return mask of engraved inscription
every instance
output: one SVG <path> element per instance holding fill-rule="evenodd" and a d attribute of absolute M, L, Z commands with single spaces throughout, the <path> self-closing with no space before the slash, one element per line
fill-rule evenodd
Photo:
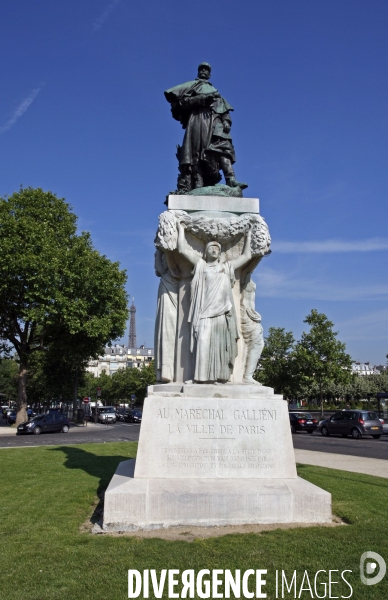
<path fill-rule="evenodd" d="M 276 410 L 269 410 L 265 409 L 261 410 L 256 410 L 253 409 L 249 410 L 234 410 L 234 419 L 247 420 L 276 420 Z"/>
<path fill-rule="evenodd" d="M 259 408 L 246 408 L 242 402 L 237 409 L 236 405 L 211 408 L 196 405 L 194 401 L 182 407 L 166 404 L 157 408 L 157 418 L 160 423 L 161 431 L 165 432 L 166 447 L 164 447 L 158 462 L 158 468 L 181 473 L 199 470 L 211 470 L 219 473 L 229 471 L 244 473 L 249 470 L 260 472 L 275 469 L 276 457 L 271 450 L 266 448 L 266 438 L 273 429 L 278 417 L 276 410 L 270 406 L 261 404 Z"/>
<path fill-rule="evenodd" d="M 273 469 L 275 466 L 271 449 L 245 448 L 240 449 L 234 448 L 229 449 L 209 448 L 177 447 L 171 448 L 162 448 L 163 453 L 162 460 L 157 466 L 164 467 L 181 469 L 212 468 L 226 468 L 239 469 L 243 468 L 256 469 Z"/>
<path fill-rule="evenodd" d="M 226 420 L 227 418 L 231 418 L 245 420 L 277 420 L 276 410 L 272 409 L 259 409 L 261 410 L 251 409 L 243 410 L 237 409 L 230 411 L 223 409 L 199 408 L 186 408 L 188 409 L 178 408 L 170 409 L 166 407 L 162 407 L 157 410 L 157 418 L 166 419 L 166 418 L 175 419 L 183 419 L 216 420 Z"/>
<path fill-rule="evenodd" d="M 230 436 L 242 434 L 249 435 L 260 435 L 266 432 L 265 425 L 260 423 L 264 421 L 277 421 L 276 409 L 252 409 L 242 410 L 238 409 L 234 410 L 203 408 L 176 408 L 170 409 L 166 407 L 160 407 L 157 412 L 157 418 L 168 421 L 167 426 L 169 434 L 191 433 L 196 435 L 201 434 L 209 434 L 226 435 Z M 194 424 L 190 423 L 194 420 L 206 421 L 208 423 Z M 255 420 L 261 424 L 254 424 Z M 229 420 L 229 423 L 220 423 Z M 214 420 L 214 424 L 208 422 Z"/>

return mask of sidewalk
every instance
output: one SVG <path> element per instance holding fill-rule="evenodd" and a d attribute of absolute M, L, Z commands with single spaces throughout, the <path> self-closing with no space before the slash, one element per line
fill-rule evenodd
<path fill-rule="evenodd" d="M 294 449 L 295 457 L 297 463 L 323 467 L 364 474 L 388 478 L 388 461 L 383 459 L 378 459 L 346 455 L 298 449 Z"/>

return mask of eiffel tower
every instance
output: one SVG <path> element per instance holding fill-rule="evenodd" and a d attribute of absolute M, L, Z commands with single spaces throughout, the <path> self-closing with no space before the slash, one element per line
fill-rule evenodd
<path fill-rule="evenodd" d="M 130 314 L 129 338 L 128 345 L 129 348 L 137 348 L 136 325 L 136 308 L 134 304 L 134 296 L 132 300 L 132 305 L 129 310 Z"/>

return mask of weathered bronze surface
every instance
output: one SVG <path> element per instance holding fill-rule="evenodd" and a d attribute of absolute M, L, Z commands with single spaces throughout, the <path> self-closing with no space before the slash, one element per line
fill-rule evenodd
<path fill-rule="evenodd" d="M 192 190 L 216 185 L 221 179 L 220 169 L 223 172 L 227 186 L 241 190 L 247 187 L 247 184 L 236 181 L 233 165 L 235 161 L 235 152 L 230 133 L 232 106 L 221 96 L 216 88 L 209 81 L 211 70 L 209 63 L 201 63 L 198 68 L 198 77 L 194 80 L 176 86 L 165 91 L 165 97 L 170 104 L 173 117 L 181 123 L 185 133 L 182 146 L 177 146 L 177 155 L 179 166 L 177 193 L 186 194 Z"/>

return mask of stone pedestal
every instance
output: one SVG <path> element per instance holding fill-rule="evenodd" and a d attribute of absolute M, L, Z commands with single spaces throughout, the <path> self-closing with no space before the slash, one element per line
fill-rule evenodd
<path fill-rule="evenodd" d="M 255 284 L 251 276 L 263 257 L 270 253 L 270 237 L 267 225 L 259 213 L 259 199 L 190 194 L 186 195 L 169 195 L 167 210 L 160 215 L 156 239 L 155 271 L 160 278 L 158 296 L 155 341 L 155 359 L 158 384 L 149 388 L 144 407 L 137 459 L 121 463 L 106 492 L 103 528 L 108 531 L 164 528 L 184 525 L 213 526 L 231 524 L 328 522 L 331 518 L 331 495 L 297 477 L 287 403 L 271 389 L 255 383 L 253 376 L 264 344 L 261 316 L 255 309 Z"/>
<path fill-rule="evenodd" d="M 168 384 L 149 387 L 149 397 L 145 401 L 137 460 L 121 462 L 105 494 L 104 527 L 106 531 L 152 529 L 183 525 L 211 526 L 228 524 L 329 522 L 331 518 L 331 498 L 330 494 L 297 477 L 287 407 L 287 403 L 270 388 L 257 385 L 194 385 Z"/>

